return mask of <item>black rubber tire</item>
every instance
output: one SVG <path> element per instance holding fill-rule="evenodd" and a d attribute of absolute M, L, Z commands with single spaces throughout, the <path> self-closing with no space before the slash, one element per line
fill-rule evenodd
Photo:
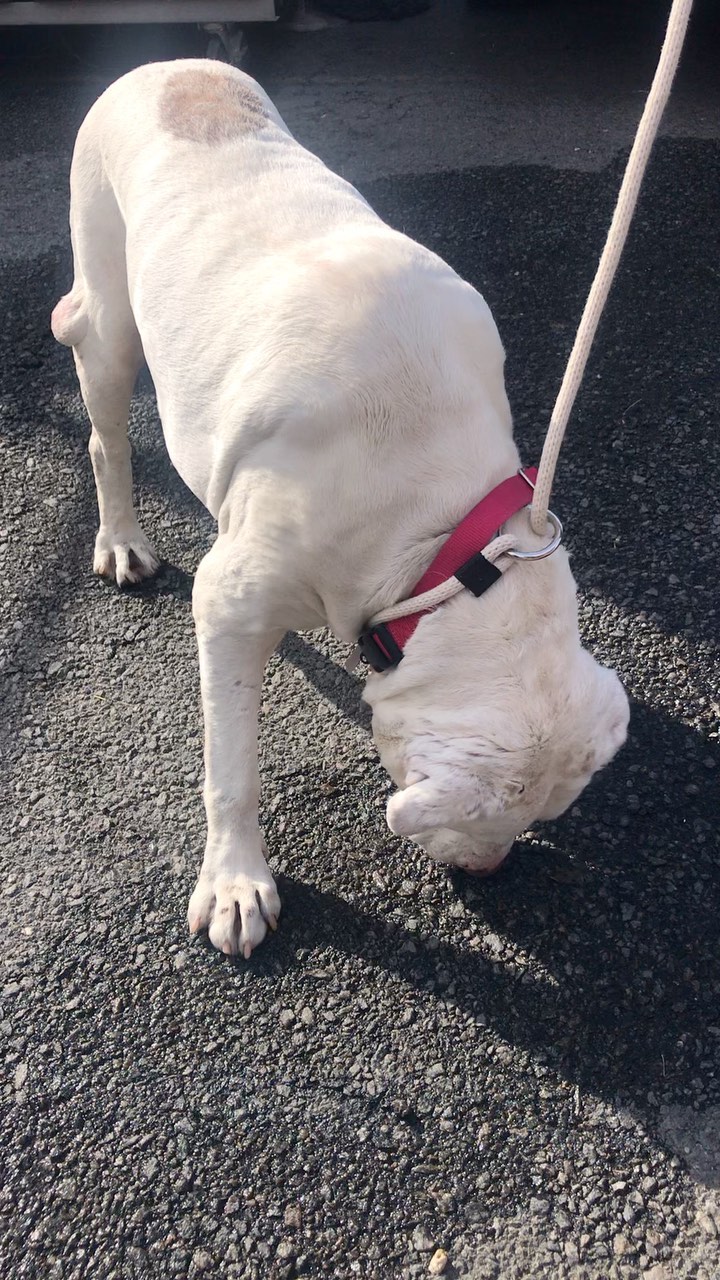
<path fill-rule="evenodd" d="M 318 7 L 339 17 L 352 21 L 397 20 L 418 14 L 430 8 L 433 0 L 319 0 Z"/>

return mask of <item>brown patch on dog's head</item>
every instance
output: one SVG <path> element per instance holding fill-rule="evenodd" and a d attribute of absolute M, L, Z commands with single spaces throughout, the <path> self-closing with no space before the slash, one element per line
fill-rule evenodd
<path fill-rule="evenodd" d="M 208 71 L 199 68 L 179 71 L 168 79 L 160 100 L 160 119 L 162 127 L 176 138 L 215 146 L 232 140 L 241 135 L 258 131 L 268 123 L 266 108 L 261 98 L 251 86 L 222 71 Z"/>

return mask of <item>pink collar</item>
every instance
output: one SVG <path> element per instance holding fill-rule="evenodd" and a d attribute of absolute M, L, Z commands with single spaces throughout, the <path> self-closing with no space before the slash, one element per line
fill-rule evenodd
<path fill-rule="evenodd" d="M 431 564 L 410 594 L 411 598 L 420 595 L 454 576 L 478 597 L 501 576 L 500 570 L 482 556 L 482 551 L 510 517 L 529 504 L 538 468 L 526 468 L 502 482 L 474 507 L 450 535 Z M 422 609 L 397 619 L 366 628 L 359 637 L 358 646 L 361 658 L 377 672 L 396 666 L 404 657 L 404 649 L 421 619 L 430 610 Z"/>

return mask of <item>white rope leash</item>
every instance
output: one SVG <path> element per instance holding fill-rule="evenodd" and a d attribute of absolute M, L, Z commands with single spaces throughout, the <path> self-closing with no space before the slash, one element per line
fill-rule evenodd
<path fill-rule="evenodd" d="M 596 332 L 625 244 L 649 157 L 669 95 L 683 46 L 693 0 L 673 0 L 659 61 L 629 158 L 605 245 L 580 323 L 546 436 L 531 505 L 530 522 L 534 533 L 544 534 L 547 530 L 549 501 L 559 453 Z M 369 624 L 374 626 L 418 612 L 434 609 L 465 588 L 458 579 L 453 576 L 421 595 L 400 601 L 375 615 Z M 516 538 L 500 534 L 481 553 L 503 573 L 513 562 L 509 554 L 516 546 Z M 352 671 L 359 660 L 357 654 L 346 665 Z"/>
<path fill-rule="evenodd" d="M 370 625 L 375 626 L 418 612 L 434 609 L 459 592 L 466 589 L 457 577 L 451 576 L 437 586 L 417 596 L 400 601 L 372 617 Z M 516 540 L 512 535 L 502 535 L 496 538 L 483 549 L 482 554 L 490 563 L 494 563 L 502 573 L 513 562 L 506 553 L 515 546 Z"/>
<path fill-rule="evenodd" d="M 607 299 L 625 243 L 649 157 L 669 95 L 683 46 L 693 0 L 673 0 L 664 41 L 656 71 L 627 165 L 607 239 L 578 330 L 559 393 L 553 411 L 543 449 L 530 516 L 532 529 L 539 534 L 545 533 L 550 495 L 558 458 L 569 418 L 584 372 L 599 321 Z"/>

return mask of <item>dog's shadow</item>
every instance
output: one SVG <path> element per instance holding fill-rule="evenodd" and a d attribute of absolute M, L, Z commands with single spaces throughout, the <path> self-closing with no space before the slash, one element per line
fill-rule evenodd
<path fill-rule="evenodd" d="M 463 906 L 465 922 L 478 931 L 479 948 L 442 935 L 444 921 L 435 919 L 419 930 L 397 920 L 397 897 L 390 917 L 384 903 L 369 909 L 373 891 L 364 883 L 360 908 L 333 893 L 286 876 L 278 877 L 284 905 L 283 926 L 270 948 L 257 951 L 251 964 L 261 973 L 298 967 L 297 950 L 333 949 L 356 956 L 418 990 L 430 990 L 488 1021 L 499 1035 L 599 1098 L 687 1102 L 687 1090 L 699 1077 L 712 1089 L 709 1071 L 718 1058 L 717 1013 L 720 984 L 720 954 L 716 945 L 720 898 L 720 876 L 713 852 L 716 797 L 707 744 L 689 729 L 646 707 L 634 706 L 629 742 L 615 763 L 596 780 L 571 813 L 537 831 L 537 839 L 518 842 L 503 871 L 484 881 L 451 872 L 440 894 L 447 908 L 448 889 Z M 357 717 L 364 716 L 357 681 L 350 676 L 339 687 L 336 671 L 323 692 L 344 709 L 354 698 Z M 308 782 L 307 809 L 324 805 L 322 776 Z M 688 792 L 677 788 L 676 766 L 681 760 L 683 775 L 698 778 Z M 304 652 L 296 636 L 291 642 L 292 660 L 302 664 Z M 315 653 L 305 664 L 320 679 L 321 655 Z M 409 901 L 407 915 L 423 914 L 418 902 Z M 383 864 L 401 869 L 403 857 Z"/>
<path fill-rule="evenodd" d="M 151 601 L 167 597 L 184 604 L 190 604 L 192 597 L 194 575 L 171 561 L 164 559 L 155 575 L 136 584 L 126 586 L 117 589 L 119 595 L 143 601 Z M 101 586 L 112 586 L 112 584 L 102 583 Z"/>
<path fill-rule="evenodd" d="M 320 695 L 338 708 L 344 716 L 369 734 L 371 722 L 371 709 L 362 699 L 363 681 L 334 662 L 316 647 L 308 637 L 292 632 L 287 632 L 277 651 L 282 659 L 298 668 Z"/>

